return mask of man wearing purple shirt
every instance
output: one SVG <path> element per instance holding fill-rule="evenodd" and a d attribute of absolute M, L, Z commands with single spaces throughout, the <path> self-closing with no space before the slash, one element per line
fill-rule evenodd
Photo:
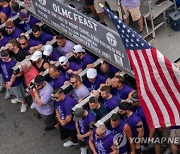
<path fill-rule="evenodd" d="M 9 1 L 7 0 L 0 0 L 0 8 L 1 6 L 0 15 L 0 20 L 1 24 L 5 22 L 8 18 L 11 11 L 11 9 L 9 5 Z"/>
<path fill-rule="evenodd" d="M 6 89 L 11 93 L 9 94 L 15 95 L 16 98 L 11 100 L 11 103 L 15 103 L 13 104 L 20 102 L 22 103 L 21 108 L 20 108 L 22 113 L 26 112 L 27 108 L 27 104 L 25 102 L 25 98 L 24 100 L 25 94 L 25 92 L 24 87 L 22 81 L 22 77 L 16 77 L 13 73 L 13 69 L 12 69 L 16 64 L 16 62 L 12 59 L 11 59 L 9 55 L 9 51 L 6 49 L 1 51 L 1 57 L 2 61 L 0 63 L 0 68 L 1 66 L 3 76 L 6 83 L 5 85 Z"/>
<path fill-rule="evenodd" d="M 84 108 L 77 108 L 74 112 L 74 121 L 76 121 L 76 125 L 77 135 L 79 142 L 79 143 L 81 147 L 81 154 L 83 154 L 87 153 L 87 148 L 86 150 L 85 145 L 88 143 L 89 139 L 90 134 L 91 136 L 91 131 L 93 128 L 93 124 L 95 123 L 96 119 L 94 115 L 90 112 L 87 112 L 89 111 L 82 109 Z"/>
<path fill-rule="evenodd" d="M 134 90 L 133 89 L 127 85 L 125 84 L 124 83 L 124 79 L 123 77 L 119 75 L 114 75 L 116 76 L 112 79 L 112 83 L 111 84 L 113 89 L 112 90 L 112 94 L 117 96 L 119 100 L 123 99 L 127 99 L 129 94 L 130 93 Z"/>
<path fill-rule="evenodd" d="M 134 113 L 130 110 L 132 106 L 131 105 L 129 102 L 124 102 L 119 104 L 119 112 L 122 117 L 123 115 L 126 122 L 130 127 L 132 131 L 132 136 L 136 138 L 138 137 L 139 140 L 141 140 L 143 136 L 144 132 L 143 123 L 140 117 L 135 113 Z M 140 154 L 141 153 L 141 149 L 140 142 L 139 143 L 135 143 L 135 149 L 137 154 Z"/>
<path fill-rule="evenodd" d="M 5 36 L 3 36 L 3 32 L 1 28 L 0 30 L 0 49 L 3 45 L 4 47 L 8 42 L 9 39 Z"/>
<path fill-rule="evenodd" d="M 6 22 L 5 25 L 5 32 L 7 33 L 4 35 L 8 37 L 8 39 L 12 39 L 15 38 L 15 39 L 19 37 L 21 33 L 22 33 L 24 32 L 19 29 L 20 28 L 15 27 L 14 23 L 12 22 L 14 21 L 10 21 L 10 20 Z"/>
<path fill-rule="evenodd" d="M 56 49 L 60 54 L 62 56 L 69 55 L 67 54 L 72 53 L 73 49 L 73 48 L 75 45 L 75 43 L 71 41 L 66 39 L 66 37 L 62 34 L 58 34 L 56 37 L 56 42 L 58 46 Z"/>
<path fill-rule="evenodd" d="M 89 68 L 87 71 L 87 79 L 83 81 L 84 85 L 88 88 L 90 92 L 94 90 L 97 90 L 99 88 L 100 84 L 102 84 L 106 82 L 106 78 L 105 77 L 98 74 L 97 75 L 97 70 L 93 68 Z"/>
<path fill-rule="evenodd" d="M 117 154 L 118 152 L 118 151 L 115 147 L 113 143 L 113 137 L 114 137 L 113 133 L 109 130 L 107 129 L 105 125 L 100 125 L 97 129 L 93 131 L 91 136 L 90 137 L 89 142 L 89 146 L 93 153 L 94 154 L 112 154 L 110 153 Z"/>
<path fill-rule="evenodd" d="M 65 75 L 59 70 L 57 66 L 51 64 L 48 70 L 49 73 L 51 78 L 49 84 L 50 82 L 50 84 L 54 89 L 59 88 L 64 85 L 64 83 L 66 80 Z"/>
<path fill-rule="evenodd" d="M 119 102 L 118 98 L 117 97 L 112 95 L 111 92 L 111 87 L 107 85 L 104 85 L 104 86 L 100 88 L 100 91 L 102 99 L 100 99 L 100 100 L 102 104 L 106 109 L 108 112 L 109 112 L 114 109 L 114 108 L 118 106 Z"/>
<path fill-rule="evenodd" d="M 39 25 L 35 25 L 32 27 L 32 31 L 33 35 L 31 38 L 38 42 L 40 44 L 45 45 L 47 41 L 51 41 L 53 38 L 53 36 L 52 35 L 47 33 L 43 31 L 41 31 L 41 29 Z"/>
<path fill-rule="evenodd" d="M 32 26 L 33 26 L 40 21 L 38 20 L 34 17 L 28 14 L 30 13 L 25 9 L 22 9 L 19 14 L 19 17 L 20 21 L 17 25 L 18 28 L 25 32 L 26 32 L 32 28 Z"/>
<path fill-rule="evenodd" d="M 81 80 L 81 77 L 77 74 L 73 74 L 70 79 L 70 83 L 71 83 L 73 88 L 72 92 L 72 96 L 75 101 L 78 102 L 80 101 L 89 95 L 89 91 L 87 87 L 85 86 L 84 85 Z"/>
<path fill-rule="evenodd" d="M 53 89 L 50 85 L 49 83 L 44 80 L 43 76 L 39 75 L 37 75 L 34 80 L 35 86 L 33 89 L 34 96 L 35 102 L 35 107 L 39 114 L 46 126 L 45 129 L 45 131 L 49 131 L 55 128 L 54 126 L 57 123 L 55 119 L 54 106 L 54 102 L 51 97 L 52 92 L 53 94 Z"/>
<path fill-rule="evenodd" d="M 19 11 L 19 4 L 17 2 L 13 1 L 11 1 L 10 5 L 11 11 L 9 17 L 9 18 L 13 18 Z"/>
<path fill-rule="evenodd" d="M 76 60 L 76 61 L 80 66 L 83 70 L 84 69 L 87 67 L 91 67 L 89 66 L 91 65 L 95 62 L 95 58 L 85 52 L 85 48 L 84 50 L 83 47 L 80 45 L 75 45 L 73 48 L 73 55 L 75 56 Z"/>
<path fill-rule="evenodd" d="M 43 54 L 44 55 L 46 60 L 51 64 L 55 64 L 58 60 L 60 56 L 60 55 L 57 51 L 53 51 L 53 46 L 51 45 L 45 45 L 44 49 Z"/>
<path fill-rule="evenodd" d="M 32 54 L 34 51 L 39 49 L 40 47 L 41 49 L 41 45 L 36 41 L 31 39 L 28 40 L 26 36 L 25 35 L 21 35 L 18 39 L 19 44 L 21 48 L 25 50 L 27 53 Z"/>
<path fill-rule="evenodd" d="M 70 140 L 65 143 L 64 144 L 65 147 L 70 147 L 68 146 L 76 145 L 78 144 L 77 133 L 75 126 L 75 122 L 73 120 L 72 109 L 76 104 L 76 102 L 69 96 L 64 94 L 64 93 L 63 89 L 59 88 L 55 90 L 54 89 L 53 95 L 54 101 L 55 99 L 55 106 L 56 116 L 59 123 L 59 128 L 61 139 L 62 140 L 66 140 L 64 139 L 70 138 Z"/>

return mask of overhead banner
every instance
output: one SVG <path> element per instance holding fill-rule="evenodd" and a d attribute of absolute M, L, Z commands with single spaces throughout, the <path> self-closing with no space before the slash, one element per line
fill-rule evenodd
<path fill-rule="evenodd" d="M 82 14 L 76 10 L 65 5 L 61 3 L 57 0 L 49 1 L 51 0 L 33 0 L 34 7 L 36 15 L 40 16 L 42 18 L 55 29 L 63 33 L 76 42 L 83 45 L 85 47 L 92 52 L 118 67 L 120 69 L 122 69 L 128 72 L 131 72 L 131 68 L 129 62 L 125 49 L 121 40 L 118 34 L 112 30 L 104 26 L 90 18 Z"/>

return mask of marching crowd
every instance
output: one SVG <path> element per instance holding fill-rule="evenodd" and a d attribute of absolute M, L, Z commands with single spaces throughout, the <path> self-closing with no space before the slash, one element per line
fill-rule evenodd
<path fill-rule="evenodd" d="M 164 130 L 168 131 L 167 136 L 180 138 L 180 126 L 168 128 L 149 129 L 147 121 L 138 98 L 137 91 L 132 87 L 128 83 L 121 75 L 118 69 L 104 61 L 102 61 L 98 67 L 94 67 L 94 63 L 97 59 L 97 57 L 89 53 L 80 45 L 76 44 L 72 41 L 67 39 L 64 35 L 59 33 L 54 36 L 48 32 L 47 28 L 42 28 L 39 20 L 30 15 L 28 11 L 24 9 L 20 9 L 17 1 L 0 0 L 0 8 L 1 6 L 0 18 L 1 24 L 5 22 L 5 26 L 0 29 L 0 91 L 5 90 L 4 100 L 11 99 L 11 103 L 21 103 L 20 111 L 23 113 L 27 111 L 28 105 L 25 98 L 27 94 L 26 88 L 30 88 L 28 92 L 32 99 L 31 109 L 37 110 L 37 118 L 42 119 L 45 125 L 45 131 L 52 131 L 55 127 L 59 129 L 61 141 L 67 139 L 63 146 L 68 147 L 79 144 L 81 148 L 81 154 L 86 154 L 89 148 L 93 154 L 114 154 L 118 153 L 123 154 L 132 153 L 130 154 L 146 153 L 147 150 L 155 149 L 155 154 L 160 154 L 161 148 L 161 143 L 148 143 L 134 142 L 133 138 L 137 138 L 141 139 L 146 137 L 151 138 L 160 138 Z M 112 114 L 109 122 L 101 125 L 97 128 L 93 127 L 95 123 L 118 106 L 118 113 Z M 82 100 L 91 94 L 94 94 L 89 98 L 87 107 L 77 107 L 73 113 L 72 109 L 75 105 L 82 102 Z M 180 140 L 169 145 L 173 154 L 178 154 L 178 147 Z M 64 85 L 71 85 L 71 90 L 67 92 L 61 87 Z M 81 78 L 80 73 L 86 70 L 86 78 Z M 14 21 L 13 18 L 18 12 L 19 16 L 18 20 Z M 28 36 L 25 33 L 31 29 L 33 33 Z M 53 39 L 56 41 L 53 45 L 49 43 Z M 48 70 L 48 75 L 44 76 L 45 70 Z"/>

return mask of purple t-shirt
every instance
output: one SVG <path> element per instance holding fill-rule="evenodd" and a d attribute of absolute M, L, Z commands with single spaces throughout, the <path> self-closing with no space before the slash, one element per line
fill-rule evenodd
<path fill-rule="evenodd" d="M 93 142 L 97 153 L 100 154 L 110 154 L 112 151 L 111 147 L 113 146 L 113 136 L 114 136 L 112 132 L 110 130 L 106 130 L 105 135 L 105 136 L 101 138 L 97 138 L 95 134 L 95 131 L 93 131 Z"/>
<path fill-rule="evenodd" d="M 6 62 L 0 61 L 0 65 L 2 70 L 2 74 L 4 78 L 5 82 L 6 82 L 10 81 L 13 71 L 12 69 L 16 64 L 15 60 L 12 59 L 8 62 Z M 13 81 L 12 87 L 16 87 L 17 86 L 21 83 L 22 83 L 22 77 L 17 77 L 14 82 Z"/>
<path fill-rule="evenodd" d="M 28 50 L 29 51 L 31 47 L 38 46 L 40 44 L 38 42 L 32 39 L 29 39 L 28 42 L 28 46 L 25 48 L 24 49 L 28 54 Z"/>
<path fill-rule="evenodd" d="M 15 28 L 15 29 L 13 33 L 11 34 L 7 34 L 6 32 L 6 36 L 8 37 L 8 39 L 18 38 L 19 37 L 22 32 L 23 34 L 23 31 L 16 27 Z"/>
<path fill-rule="evenodd" d="M 2 7 L 1 12 L 2 14 L 3 12 L 6 16 L 8 20 L 9 14 L 10 16 L 11 9 L 9 5 L 5 7 Z"/>
<path fill-rule="evenodd" d="M 60 77 L 54 78 L 56 79 L 52 78 L 51 78 L 50 82 L 49 82 L 51 86 L 55 89 L 60 87 L 64 85 L 64 83 L 66 80 L 66 79 L 65 75 L 61 72 L 59 76 Z"/>
<path fill-rule="evenodd" d="M 112 132 L 114 135 L 119 134 L 121 134 L 121 138 L 122 137 L 120 141 L 124 141 L 122 144 L 124 145 L 119 148 L 119 153 L 121 154 L 122 152 L 122 154 L 127 152 L 128 150 L 128 140 L 126 134 L 124 133 L 124 129 L 126 122 L 122 120 L 121 120 L 118 126 L 114 128 L 113 128 L 110 126 L 109 128 Z M 121 142 L 118 144 L 121 145 Z"/>
<path fill-rule="evenodd" d="M 55 49 L 61 54 L 59 55 L 64 56 L 68 53 L 72 52 L 73 50 L 73 48 L 76 44 L 73 42 L 69 40 L 66 40 L 66 43 L 64 47 L 61 47 L 59 46 Z"/>
<path fill-rule="evenodd" d="M 9 18 L 13 18 L 16 14 L 17 15 L 18 12 L 14 12 L 11 10 L 9 17 Z"/>
<path fill-rule="evenodd" d="M 86 53 L 85 53 L 82 59 L 79 59 L 79 57 L 76 61 L 80 66 L 83 70 L 84 69 L 86 68 L 88 64 L 93 64 L 95 62 L 95 58 L 90 55 Z"/>
<path fill-rule="evenodd" d="M 3 45 L 4 47 L 8 42 L 9 39 L 5 36 L 3 36 L 3 37 L 0 41 L 0 49 Z"/>
<path fill-rule="evenodd" d="M 90 92 L 93 90 L 97 90 L 99 88 L 100 84 L 105 83 L 106 82 L 106 78 L 103 76 L 98 74 L 94 83 L 90 82 L 89 79 L 85 79 L 87 80 L 83 81 L 84 85 L 88 88 Z"/>
<path fill-rule="evenodd" d="M 52 61 L 58 61 L 58 60 L 60 56 L 59 52 L 55 51 L 53 51 L 51 55 L 47 57 L 44 58 L 49 62 Z"/>
<path fill-rule="evenodd" d="M 74 88 L 72 91 L 72 96 L 75 101 L 79 101 L 79 100 L 88 96 L 89 95 L 89 91 L 87 87 L 86 86 L 85 87 L 83 83 L 79 88 Z"/>
<path fill-rule="evenodd" d="M 130 115 L 131 116 L 125 119 L 126 123 L 128 123 L 132 131 L 132 136 L 134 137 L 138 137 L 138 133 L 137 128 L 136 128 L 138 123 L 142 121 L 140 117 L 135 113 L 134 112 Z"/>
<path fill-rule="evenodd" d="M 83 118 L 78 121 L 78 127 L 81 135 L 85 134 L 91 129 L 90 126 L 91 123 L 96 121 L 96 117 L 90 112 L 89 111 L 87 116 Z M 87 142 L 89 138 L 90 137 L 86 137 L 85 140 Z"/>
<path fill-rule="evenodd" d="M 65 120 L 67 116 L 72 115 L 72 109 L 76 104 L 76 103 L 70 96 L 66 95 L 65 96 L 65 97 L 63 101 L 56 102 L 55 100 L 55 108 L 59 111 L 60 117 L 62 120 Z M 75 121 L 74 123 L 73 118 L 69 123 L 64 126 L 66 128 L 71 129 L 75 129 Z"/>
<path fill-rule="evenodd" d="M 133 89 L 127 85 L 125 84 L 122 85 L 124 86 L 120 89 L 119 90 L 115 88 L 112 89 L 112 94 L 117 96 L 118 98 L 118 99 L 122 100 L 120 99 L 127 99 L 128 98 L 128 94 L 133 91 Z"/>
<path fill-rule="evenodd" d="M 121 1 L 122 5 L 124 5 L 126 7 L 130 8 L 134 8 L 140 6 L 140 0 L 130 0 L 132 1 L 127 0 L 123 0 Z"/>
<path fill-rule="evenodd" d="M 32 16 L 29 16 L 29 18 L 27 22 L 22 21 L 18 23 L 17 27 L 23 31 L 25 32 L 31 29 L 35 24 L 39 22 L 39 20 Z"/>
<path fill-rule="evenodd" d="M 118 106 L 119 102 L 118 98 L 115 96 L 113 96 L 109 99 L 103 99 L 105 98 L 101 99 L 102 106 L 103 105 L 107 111 L 108 112 L 109 112 L 114 109 L 114 108 Z"/>
<path fill-rule="evenodd" d="M 70 69 L 74 71 L 78 71 L 80 69 L 82 68 L 78 65 L 78 64 L 74 62 L 70 62 L 70 65 L 68 69 L 64 69 L 61 71 L 63 71 L 65 75 L 67 80 L 71 80 L 70 79 L 72 75 L 73 74 L 70 74 L 66 71 Z"/>
<path fill-rule="evenodd" d="M 135 107 L 131 110 L 138 115 L 141 119 L 143 123 L 144 131 L 144 137 L 149 137 L 149 129 L 146 118 L 145 117 L 144 111 L 143 110 L 141 106 L 137 107 Z"/>
<path fill-rule="evenodd" d="M 32 35 L 32 39 L 36 41 L 40 44 L 41 44 L 45 45 L 47 41 L 51 41 L 53 38 L 53 36 L 52 35 L 45 32 L 41 31 L 41 34 L 39 38 L 37 38 L 33 36 Z"/>
<path fill-rule="evenodd" d="M 35 102 L 35 107 L 38 112 L 43 115 L 49 115 L 53 114 L 54 110 L 54 102 L 51 97 L 52 92 L 53 94 L 53 89 L 49 83 L 47 82 L 45 82 L 46 84 L 43 88 L 39 90 L 39 93 L 38 91 L 41 100 L 44 105 L 42 106 L 40 106 L 36 103 Z M 34 101 L 36 102 L 36 100 Z"/>

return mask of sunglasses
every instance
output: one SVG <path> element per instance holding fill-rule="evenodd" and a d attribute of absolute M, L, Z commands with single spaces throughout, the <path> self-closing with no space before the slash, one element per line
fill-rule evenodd
<path fill-rule="evenodd" d="M 72 53 L 76 56 L 80 53 Z"/>
<path fill-rule="evenodd" d="M 63 67 L 67 67 L 67 64 L 63 65 L 61 66 Z"/>
<path fill-rule="evenodd" d="M 96 134 L 98 138 L 99 137 L 103 137 L 105 133 L 105 132 L 102 134 Z"/>
<path fill-rule="evenodd" d="M 7 30 L 10 30 L 14 28 L 15 27 L 9 26 L 4 28 Z"/>
<path fill-rule="evenodd" d="M 25 43 L 19 43 L 20 45 L 24 45 L 28 42 L 23 42 Z"/>
<path fill-rule="evenodd" d="M 77 81 L 73 82 L 70 82 L 73 86 Z"/>
<path fill-rule="evenodd" d="M 39 87 L 43 84 L 35 84 L 35 86 Z"/>
<path fill-rule="evenodd" d="M 1 58 L 5 58 L 9 56 L 8 54 L 4 54 L 6 55 L 1 55 Z"/>

